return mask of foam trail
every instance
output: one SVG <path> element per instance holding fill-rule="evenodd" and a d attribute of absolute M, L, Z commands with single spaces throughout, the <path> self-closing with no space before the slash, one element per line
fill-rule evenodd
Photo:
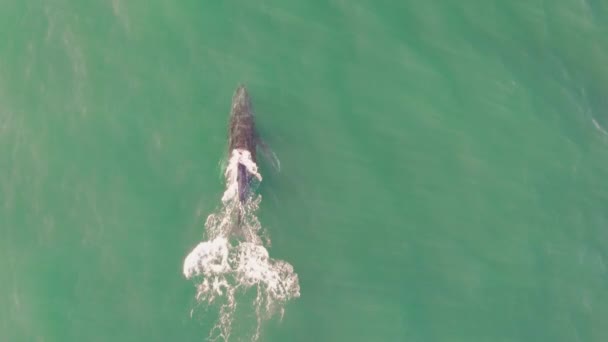
<path fill-rule="evenodd" d="M 240 163 L 261 182 L 262 178 L 248 150 L 234 150 L 228 163 L 224 174 L 226 179 L 226 189 L 223 195 L 221 208 L 216 212 L 208 216 L 205 225 L 205 241 L 200 242 L 184 259 L 183 272 L 187 279 L 196 279 L 196 299 L 206 306 L 219 305 L 218 318 L 215 325 L 209 334 L 209 340 L 221 340 L 228 341 L 231 335 L 237 307 L 243 307 L 239 301 L 248 289 L 255 289 L 255 299 L 250 303 L 256 314 L 256 329 L 251 334 L 251 341 L 259 340 L 262 323 L 276 313 L 282 316 L 286 302 L 300 296 L 298 277 L 291 265 L 285 261 L 272 259 L 265 246 L 269 246 L 270 240 L 266 235 L 265 244 L 262 238 L 265 234 L 255 214 L 261 201 L 261 195 L 251 195 L 245 203 L 241 204 L 238 198 L 237 170 Z M 237 215 L 241 219 L 237 225 Z"/>

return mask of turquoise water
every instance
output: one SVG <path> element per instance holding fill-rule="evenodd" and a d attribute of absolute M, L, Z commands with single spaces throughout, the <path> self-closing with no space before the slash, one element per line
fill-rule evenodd
<path fill-rule="evenodd" d="M 392 2 L 178 1 L 7 1 L 0 3 L 0 341 L 203 341 L 212 325 L 213 313 L 195 302 L 195 284 L 182 275 L 183 258 L 203 239 L 205 218 L 218 209 L 224 188 L 220 160 L 226 157 L 228 116 L 232 93 L 239 82 L 247 83 L 254 101 L 260 133 L 282 162 L 278 173 L 263 159 L 259 220 L 272 239 L 271 256 L 291 263 L 299 277 L 301 297 L 286 303 L 284 318 L 266 320 L 260 341 L 604 341 L 608 339 L 608 181 L 608 39 L 608 5 L 600 1 L 484 1 Z M 236 331 L 230 341 L 249 341 L 252 336 Z M 253 317 L 237 317 L 236 327 L 249 325 Z"/>

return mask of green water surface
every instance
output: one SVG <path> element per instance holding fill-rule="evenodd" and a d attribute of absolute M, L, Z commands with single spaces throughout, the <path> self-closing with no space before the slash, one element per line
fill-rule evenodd
<path fill-rule="evenodd" d="M 226 154 L 227 122 L 232 93 L 239 82 L 246 82 L 252 94 L 260 132 L 281 160 L 282 172 L 275 172 L 262 160 L 260 220 L 272 236 L 271 256 L 293 263 L 300 280 L 301 297 L 287 304 L 284 319 L 267 321 L 260 341 L 608 341 L 608 4 L 599 0 L 515 1 L 278 1 L 147 1 L 5 0 L 0 3 L 0 341 L 203 341 L 213 322 L 189 316 L 195 305 L 195 286 L 182 275 L 183 258 L 202 239 L 204 219 L 218 207 L 223 189 L 219 161 Z M 233 340 L 247 341 L 249 336 L 235 334 Z"/>

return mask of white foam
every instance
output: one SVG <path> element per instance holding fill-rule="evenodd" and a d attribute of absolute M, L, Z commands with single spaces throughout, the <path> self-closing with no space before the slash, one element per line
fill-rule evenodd
<path fill-rule="evenodd" d="M 252 160 L 248 150 L 233 150 L 225 172 L 226 182 L 226 190 L 222 199 L 223 204 L 220 210 L 208 216 L 205 225 L 205 234 L 208 240 L 200 242 L 184 259 L 183 272 L 187 279 L 196 279 L 197 297 L 198 302 L 208 305 L 219 301 L 219 317 L 209 336 L 213 340 L 220 338 L 227 342 L 231 334 L 238 298 L 237 294 L 251 288 L 256 288 L 257 296 L 251 304 L 256 313 L 257 325 L 251 337 L 252 342 L 259 339 L 262 322 L 277 312 L 283 314 L 285 302 L 300 296 L 298 277 L 291 265 L 285 261 L 272 259 L 263 243 L 261 236 L 265 236 L 268 246 L 271 242 L 263 230 L 255 213 L 259 206 L 261 199 L 259 195 L 242 204 L 238 201 L 237 190 L 237 181 L 238 163 L 244 165 L 251 174 L 261 181 L 257 166 Z M 238 211 L 239 221 L 235 220 L 234 212 Z"/>
<path fill-rule="evenodd" d="M 250 151 L 242 149 L 234 149 L 232 152 L 225 171 L 226 185 L 227 187 L 222 198 L 222 202 L 226 203 L 235 198 L 238 192 L 238 183 L 237 179 L 238 175 L 238 165 L 241 164 L 246 167 L 247 171 L 256 177 L 261 182 L 262 178 L 258 171 L 257 164 L 252 160 Z"/>
<path fill-rule="evenodd" d="M 225 238 L 220 237 L 211 241 L 200 242 L 185 259 L 183 272 L 186 277 L 190 278 L 194 276 L 203 275 L 207 277 L 217 274 L 225 273 L 229 270 L 228 259 L 228 244 Z"/>

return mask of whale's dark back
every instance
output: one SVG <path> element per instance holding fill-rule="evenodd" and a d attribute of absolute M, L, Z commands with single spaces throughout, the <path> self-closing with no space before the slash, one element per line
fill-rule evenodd
<path fill-rule="evenodd" d="M 256 134 L 254 120 L 253 110 L 250 97 L 245 87 L 240 85 L 235 92 L 232 102 L 232 108 L 230 117 L 229 132 L 229 153 L 235 149 L 241 149 L 249 151 L 251 154 L 253 162 L 256 162 Z"/>
<path fill-rule="evenodd" d="M 238 192 L 239 200 L 242 204 L 246 201 L 249 194 L 249 185 L 251 181 L 252 177 L 251 176 L 244 165 L 238 163 L 238 173 L 237 177 L 238 187 Z"/>
<path fill-rule="evenodd" d="M 256 163 L 256 135 L 253 111 L 251 100 L 245 86 L 239 86 L 236 90 L 233 97 L 232 104 L 229 127 L 229 154 L 236 149 L 249 151 L 252 161 Z M 242 204 L 248 199 L 250 184 L 252 176 L 244 165 L 239 162 L 237 172 L 238 192 L 239 200 Z"/>

